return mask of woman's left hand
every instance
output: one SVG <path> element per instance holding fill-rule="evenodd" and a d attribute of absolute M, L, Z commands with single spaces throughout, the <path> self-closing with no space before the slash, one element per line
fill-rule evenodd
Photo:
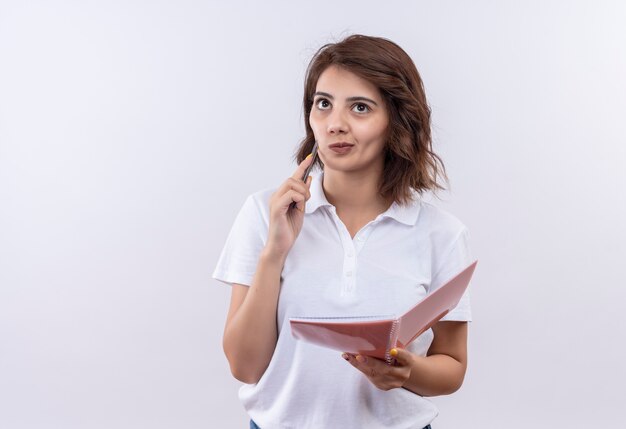
<path fill-rule="evenodd" d="M 359 355 L 355 355 L 348 353 L 343 353 L 342 357 L 362 373 L 378 388 L 386 391 L 395 388 L 403 387 L 404 383 L 408 380 L 411 373 L 411 365 L 413 356 L 408 350 L 398 348 L 392 349 L 391 353 L 394 358 L 394 364 L 389 366 L 385 361 L 369 356 Z"/>

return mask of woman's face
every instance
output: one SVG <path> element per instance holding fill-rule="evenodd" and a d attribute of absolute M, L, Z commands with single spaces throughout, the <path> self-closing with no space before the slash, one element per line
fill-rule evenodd
<path fill-rule="evenodd" d="M 381 173 L 384 163 L 384 152 L 386 132 L 389 121 L 387 110 L 381 94 L 375 85 L 351 72 L 336 66 L 330 66 L 319 77 L 313 99 L 313 105 L 308 118 L 318 144 L 318 153 L 326 169 L 338 170 L 349 172 L 372 170 Z"/>

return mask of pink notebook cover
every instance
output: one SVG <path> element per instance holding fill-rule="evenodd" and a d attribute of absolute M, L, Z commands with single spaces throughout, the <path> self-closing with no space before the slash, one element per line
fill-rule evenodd
<path fill-rule="evenodd" d="M 477 261 L 475 261 L 435 291 L 429 294 L 401 316 L 327 317 L 298 317 L 290 318 L 292 334 L 295 338 L 335 350 L 372 356 L 391 362 L 390 350 L 395 347 L 404 348 L 420 335 L 431 327 L 457 305 L 467 287 L 475 269 Z"/>

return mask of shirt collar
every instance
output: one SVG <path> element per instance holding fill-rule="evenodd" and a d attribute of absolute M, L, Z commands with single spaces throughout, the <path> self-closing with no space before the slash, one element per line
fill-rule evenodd
<path fill-rule="evenodd" d="M 311 195 L 309 199 L 306 203 L 305 213 L 308 214 L 315 212 L 319 208 L 323 206 L 327 206 L 332 207 L 332 204 L 329 203 L 324 193 L 322 184 L 323 180 L 323 173 L 313 176 L 312 182 L 309 190 Z"/>
<path fill-rule="evenodd" d="M 419 213 L 421 205 L 420 195 L 414 191 L 412 201 L 406 205 L 401 205 L 394 201 L 387 211 L 381 214 L 381 217 L 388 217 L 406 225 L 412 226 L 416 223 Z M 311 196 L 307 202 L 305 213 L 310 214 L 314 212 L 319 208 L 324 206 L 333 207 L 328 201 L 324 193 L 322 184 L 323 182 L 323 172 L 313 177 L 310 189 Z"/>
<path fill-rule="evenodd" d="M 388 217 L 406 225 L 413 226 L 416 224 L 420 210 L 421 205 L 420 196 L 415 191 L 413 194 L 413 200 L 406 205 L 401 205 L 396 202 L 393 202 L 389 209 L 380 216 L 384 217 Z"/>

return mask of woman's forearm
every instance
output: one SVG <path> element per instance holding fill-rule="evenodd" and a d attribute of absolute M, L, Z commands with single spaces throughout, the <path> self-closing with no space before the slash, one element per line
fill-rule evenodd
<path fill-rule="evenodd" d="M 451 394 L 461 387 L 465 374 L 466 368 L 465 364 L 448 355 L 442 354 L 434 354 L 426 357 L 414 355 L 414 358 L 411 364 L 411 372 L 409 378 L 403 385 L 404 388 L 422 396 L 434 396 Z"/>
<path fill-rule="evenodd" d="M 224 350 L 230 365 L 231 371 L 238 380 L 249 384 L 258 382 L 268 366 L 275 349 L 278 335 L 276 321 L 277 305 L 280 288 L 280 278 L 284 263 L 284 258 L 275 255 L 265 249 L 260 256 L 252 283 L 248 290 L 244 300 L 235 314 L 225 328 L 223 343 Z"/>

